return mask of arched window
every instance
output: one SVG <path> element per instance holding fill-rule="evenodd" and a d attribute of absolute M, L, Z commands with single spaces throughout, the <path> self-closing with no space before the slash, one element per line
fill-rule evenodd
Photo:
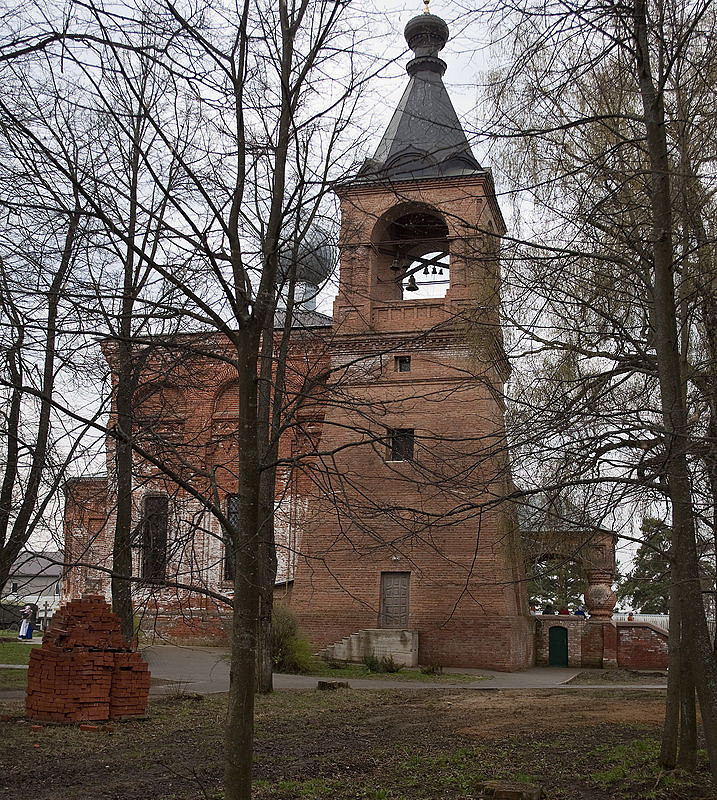
<path fill-rule="evenodd" d="M 450 265 L 449 230 L 447 224 L 438 212 L 429 207 L 407 206 L 393 211 L 378 223 L 374 231 L 373 242 L 377 258 L 376 278 L 379 289 L 379 299 L 415 299 L 444 297 L 450 286 Z"/>
<path fill-rule="evenodd" d="M 222 579 L 226 582 L 234 581 L 235 571 L 234 553 L 232 546 L 232 538 L 228 530 L 223 530 L 224 546 L 224 553 Z M 233 531 L 237 531 L 240 520 L 239 511 L 239 496 L 235 494 L 227 495 L 226 508 L 226 516 Z"/>
<path fill-rule="evenodd" d="M 165 495 L 151 495 L 144 495 L 142 502 L 142 517 L 140 525 L 141 569 L 141 577 L 145 579 L 162 580 L 166 576 L 169 505 L 169 498 Z"/>
<path fill-rule="evenodd" d="M 182 390 L 169 384 L 159 383 L 142 388 L 136 395 L 133 402 L 135 424 L 139 435 L 143 437 L 150 438 L 154 436 L 172 440 L 180 437 L 186 416 L 184 396 Z"/>

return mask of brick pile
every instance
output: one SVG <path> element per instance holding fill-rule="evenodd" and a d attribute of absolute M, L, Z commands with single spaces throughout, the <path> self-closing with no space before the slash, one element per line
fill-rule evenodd
<path fill-rule="evenodd" d="M 145 715 L 151 677 L 147 665 L 122 635 L 119 620 L 102 596 L 85 596 L 62 606 L 54 616 L 50 628 L 44 635 L 42 647 L 31 651 L 26 700 L 26 714 L 28 718 L 55 722 L 102 721 Z"/>

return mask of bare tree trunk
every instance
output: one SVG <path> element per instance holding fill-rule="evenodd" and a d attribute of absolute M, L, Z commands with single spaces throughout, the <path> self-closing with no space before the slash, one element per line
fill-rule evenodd
<path fill-rule="evenodd" d="M 276 491 L 275 449 L 271 441 L 271 425 L 272 391 L 278 391 L 274 384 L 274 314 L 267 316 L 262 334 L 258 416 L 260 420 L 259 428 L 262 471 L 259 498 L 260 514 L 259 541 L 259 560 L 260 590 L 257 665 L 257 692 L 268 693 L 273 692 L 273 661 L 271 629 L 273 605 L 273 591 L 277 568 L 274 521 L 274 506 Z"/>
<path fill-rule="evenodd" d="M 235 564 L 230 679 L 227 714 L 224 783 L 226 800 L 251 800 L 253 751 L 254 707 L 257 655 L 257 622 L 259 615 L 259 495 L 260 473 L 257 427 L 257 357 L 259 345 L 259 332 L 250 329 L 240 332 L 238 349 L 239 369 L 239 495 L 241 526 L 232 532 Z"/>
<path fill-rule="evenodd" d="M 669 610 L 670 628 L 668 642 L 668 677 L 665 716 L 663 725 L 660 758 L 660 764 L 667 769 L 674 769 L 677 763 L 678 739 L 680 726 L 681 692 L 681 627 L 679 593 L 676 582 L 674 568 L 671 568 L 671 577 L 670 600 Z"/>
<path fill-rule="evenodd" d="M 651 169 L 651 200 L 654 271 L 654 290 L 653 323 L 661 397 L 662 416 L 668 448 L 666 471 L 672 507 L 673 544 L 672 549 L 673 566 L 682 601 L 681 642 L 692 649 L 683 655 L 683 663 L 691 662 L 698 693 L 713 780 L 717 783 L 717 666 L 713 658 L 701 595 L 687 454 L 688 428 L 676 326 L 677 312 L 675 298 L 670 184 L 663 95 L 655 89 L 650 58 L 645 0 L 636 0 L 633 11 L 636 60 L 646 133 L 647 150 Z"/>
<path fill-rule="evenodd" d="M 137 381 L 132 342 L 134 310 L 138 288 L 135 273 L 135 241 L 137 230 L 138 201 L 137 197 L 140 163 L 141 107 L 132 123 L 132 149 L 129 167 L 129 212 L 127 224 L 127 237 L 119 325 L 117 384 L 115 392 L 117 437 L 116 442 L 116 463 L 117 503 L 113 551 L 113 567 L 111 585 L 113 610 L 120 619 L 123 636 L 130 642 L 134 636 L 134 625 L 132 595 L 132 542 L 133 400 Z"/>
<path fill-rule="evenodd" d="M 680 726 L 679 753 L 676 766 L 688 771 L 695 771 L 697 764 L 697 730 L 694 677 L 689 665 L 683 662 L 681 671 L 680 692 Z M 684 653 L 687 648 L 682 648 Z"/>
<path fill-rule="evenodd" d="M 15 559 L 27 542 L 29 534 L 28 525 L 38 506 L 38 498 L 44 472 L 50 435 L 52 400 L 55 384 L 57 344 L 57 319 L 65 281 L 71 266 L 81 215 L 79 200 L 76 194 L 73 212 L 69 212 L 68 227 L 64 242 L 59 266 L 47 292 L 47 314 L 45 326 L 44 354 L 39 402 L 40 408 L 32 460 L 24 492 L 9 534 L 10 511 L 16 503 L 14 493 L 17 489 L 16 482 L 19 468 L 17 458 L 19 442 L 26 436 L 20 431 L 23 382 L 21 369 L 22 353 L 22 334 L 16 341 L 14 352 L 10 354 L 8 363 L 14 383 L 8 421 L 10 426 L 7 458 L 0 497 L 0 588 L 4 587 Z M 6 303 L 11 302 L 11 297 L 5 297 Z"/>
<path fill-rule="evenodd" d="M 133 607 L 131 594 L 132 556 L 132 471 L 133 459 L 132 436 L 132 381 L 131 350 L 128 341 L 121 341 L 119 347 L 119 359 L 118 380 L 115 394 L 116 410 L 116 457 L 115 462 L 117 491 L 115 528 L 113 543 L 111 588 L 113 612 L 120 618 L 122 634 L 128 641 L 132 641 L 134 634 Z"/>

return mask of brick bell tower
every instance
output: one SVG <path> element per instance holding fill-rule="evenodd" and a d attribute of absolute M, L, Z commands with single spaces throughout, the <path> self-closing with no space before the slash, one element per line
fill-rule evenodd
<path fill-rule="evenodd" d="M 365 630 L 359 640 L 380 643 L 391 630 L 398 641 L 418 640 L 418 663 L 514 670 L 533 664 L 534 640 L 527 604 L 519 537 L 511 504 L 501 501 L 511 486 L 504 422 L 503 387 L 509 373 L 499 322 L 499 237 L 506 231 L 490 174 L 474 157 L 442 80 L 447 64 L 437 56 L 450 36 L 444 20 L 427 12 L 408 21 L 404 34 L 414 56 L 407 66 L 409 83 L 373 158 L 367 160 L 354 179 L 341 187 L 340 286 L 334 309 L 330 383 L 317 461 L 311 467 L 312 489 L 302 524 L 299 564 L 291 601 L 313 643 L 325 646 Z"/>

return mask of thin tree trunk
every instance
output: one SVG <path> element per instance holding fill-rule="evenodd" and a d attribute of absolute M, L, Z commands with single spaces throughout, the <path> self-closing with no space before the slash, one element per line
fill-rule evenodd
<path fill-rule="evenodd" d="M 38 496 L 44 471 L 50 432 L 50 420 L 55 382 L 55 366 L 57 347 L 57 321 L 63 286 L 71 266 L 81 215 L 79 200 L 75 194 L 75 205 L 69 219 L 59 267 L 53 278 L 47 293 L 48 309 L 46 321 L 40 402 L 40 411 L 37 426 L 37 433 L 32 461 L 23 495 L 9 535 L 7 529 L 13 504 L 12 496 L 18 471 L 17 449 L 20 436 L 19 429 L 22 397 L 21 353 L 17 348 L 10 363 L 18 384 L 11 403 L 9 423 L 15 427 L 10 429 L 11 433 L 1 498 L 0 517 L 0 529 L 2 549 L 0 553 L 0 587 L 6 583 L 13 563 L 27 542 L 28 536 L 28 525 L 38 505 Z"/>
<path fill-rule="evenodd" d="M 116 411 L 116 437 L 115 442 L 116 454 L 115 463 L 117 492 L 115 525 L 113 545 L 111 590 L 113 611 L 120 619 L 122 634 L 128 641 L 132 641 L 134 634 L 133 607 L 131 590 L 132 560 L 132 474 L 133 460 L 132 437 L 132 379 L 131 350 L 128 342 L 119 342 L 119 368 L 115 395 Z"/>
<path fill-rule="evenodd" d="M 665 716 L 663 725 L 660 758 L 660 764 L 667 769 L 674 769 L 677 763 L 678 741 L 680 727 L 681 671 L 682 662 L 681 655 L 681 631 L 679 590 L 676 580 L 674 565 L 671 570 L 669 614 L 670 626 L 668 642 L 668 677 Z"/>
<path fill-rule="evenodd" d="M 663 422 L 668 445 L 666 470 L 672 507 L 673 546 L 672 555 L 682 602 L 681 628 L 683 649 L 692 648 L 682 656 L 691 662 L 698 694 L 713 779 L 717 784 L 717 667 L 712 655 L 700 587 L 687 453 L 687 419 L 677 337 L 669 170 L 663 97 L 654 87 L 650 58 L 645 1 L 636 0 L 634 8 L 636 62 L 646 131 L 646 141 L 651 170 L 651 200 L 654 271 L 654 329 Z"/>
<path fill-rule="evenodd" d="M 113 611 L 119 616 L 123 636 L 130 642 L 134 637 L 134 626 L 132 596 L 132 537 L 133 403 L 136 381 L 136 370 L 133 361 L 132 328 L 137 289 L 135 274 L 135 254 L 134 249 L 137 227 L 137 197 L 139 173 L 141 116 L 141 110 L 133 120 L 132 152 L 130 166 L 130 188 L 127 243 L 124 263 L 123 286 L 119 322 L 117 385 L 115 391 L 117 436 L 116 441 L 116 462 L 117 502 L 113 551 L 111 590 Z"/>
<path fill-rule="evenodd" d="M 254 717 L 257 651 L 257 624 L 259 613 L 259 491 L 260 477 L 257 431 L 257 363 L 260 333 L 250 329 L 241 332 L 238 350 L 239 370 L 239 497 L 241 524 L 238 531 L 232 531 L 235 563 L 230 679 L 227 713 L 224 782 L 226 800 L 251 800 Z"/>
<path fill-rule="evenodd" d="M 273 590 L 276 574 L 276 555 L 274 529 L 274 510 L 276 473 L 274 449 L 271 445 L 271 414 L 272 390 L 274 379 L 274 320 L 273 315 L 267 315 L 262 333 L 258 415 L 260 420 L 259 431 L 261 468 L 259 503 L 260 510 L 259 545 L 259 564 L 260 586 L 257 667 L 257 692 L 268 693 L 273 692 L 273 661 L 271 627 L 273 607 Z"/>

